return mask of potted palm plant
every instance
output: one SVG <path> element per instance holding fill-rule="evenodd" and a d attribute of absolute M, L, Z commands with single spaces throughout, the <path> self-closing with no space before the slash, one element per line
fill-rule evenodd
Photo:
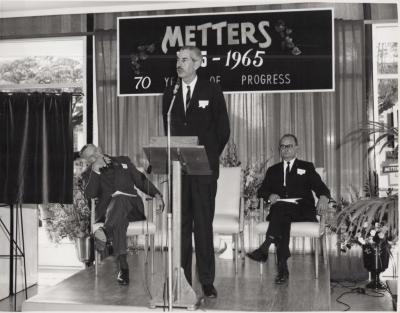
<path fill-rule="evenodd" d="M 88 262 L 92 259 L 90 231 L 90 222 L 91 212 L 88 200 L 85 198 L 83 190 L 83 182 L 81 176 L 81 174 L 87 166 L 86 162 L 80 159 L 74 160 L 73 195 L 73 204 L 59 204 L 61 203 L 50 204 L 44 207 L 41 213 L 44 217 L 46 230 L 49 236 L 50 240 L 56 243 L 60 243 L 63 238 L 67 238 L 75 244 L 78 259 L 82 262 Z"/>
<path fill-rule="evenodd" d="M 349 249 L 355 244 L 362 246 L 364 267 L 372 274 L 372 281 L 367 286 L 368 288 L 379 289 L 384 289 L 379 280 L 379 274 L 385 270 L 388 266 L 389 258 L 391 254 L 390 248 L 397 242 L 398 236 L 398 195 L 392 195 L 385 197 L 377 198 L 359 199 L 351 203 L 344 204 L 338 213 L 336 219 L 335 231 L 338 235 L 342 251 Z"/>
<path fill-rule="evenodd" d="M 336 231 L 342 251 L 346 251 L 356 244 L 362 247 L 364 267 L 371 273 L 372 280 L 366 287 L 380 290 L 385 288 L 379 280 L 379 274 L 387 268 L 391 254 L 391 247 L 397 242 L 398 236 L 398 194 L 392 194 L 393 190 L 388 190 L 386 197 L 379 197 L 377 174 L 374 172 L 369 172 L 365 190 L 365 198 L 357 197 L 348 202 L 342 200 L 338 207 L 338 212 L 331 226 Z M 397 143 L 398 137 L 398 128 L 381 122 L 370 121 L 365 123 L 358 129 L 352 132 L 347 135 L 347 140 L 353 140 L 359 136 L 366 138 L 374 137 L 374 140 L 368 149 L 369 154 L 380 146 L 380 152 L 391 143 L 396 156 L 398 149 Z"/>

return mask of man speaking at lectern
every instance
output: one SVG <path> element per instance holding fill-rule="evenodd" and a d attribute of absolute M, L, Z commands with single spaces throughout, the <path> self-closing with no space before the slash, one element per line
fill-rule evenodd
<path fill-rule="evenodd" d="M 194 233 L 196 260 L 199 279 L 206 297 L 217 297 L 217 292 L 213 285 L 215 274 L 215 262 L 213 240 L 213 230 L 212 226 L 215 208 L 215 199 L 217 187 L 217 181 L 219 174 L 219 158 L 229 138 L 230 132 L 229 122 L 225 100 L 222 92 L 219 86 L 197 76 L 197 71 L 200 67 L 202 58 L 200 49 L 193 46 L 184 46 L 177 53 L 177 61 L 176 66 L 178 77 L 176 85 L 166 89 L 163 98 L 163 117 L 165 134 L 167 134 L 167 112 L 172 104 L 171 115 L 171 136 L 197 136 L 199 140 L 199 145 L 204 145 L 212 173 L 212 175 L 182 175 L 182 202 L 181 261 L 187 281 L 192 284 L 192 232 Z M 171 102 L 175 94 L 175 99 L 173 104 Z"/>

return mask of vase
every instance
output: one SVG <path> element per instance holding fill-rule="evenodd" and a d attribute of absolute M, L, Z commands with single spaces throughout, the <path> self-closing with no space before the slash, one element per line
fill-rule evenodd
<path fill-rule="evenodd" d="M 82 237 L 74 238 L 75 249 L 76 251 L 77 257 L 80 262 L 86 263 L 91 261 L 93 257 L 92 252 L 92 242 L 91 237 L 87 236 L 89 237 Z"/>
<path fill-rule="evenodd" d="M 363 258 L 364 266 L 371 274 L 371 281 L 366 286 L 366 288 L 375 289 L 386 289 L 386 286 L 381 282 L 379 277 L 381 272 L 387 269 L 389 261 L 389 245 L 386 241 L 379 243 L 369 244 L 363 245 L 362 252 L 363 250 Z"/>

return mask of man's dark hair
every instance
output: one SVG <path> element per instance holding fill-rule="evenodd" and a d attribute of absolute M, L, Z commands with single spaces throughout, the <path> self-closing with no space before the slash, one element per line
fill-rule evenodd
<path fill-rule="evenodd" d="M 284 134 L 281 138 L 279 142 L 280 144 L 281 142 L 284 138 L 289 137 L 293 138 L 293 139 L 295 142 L 296 147 L 298 145 L 298 141 L 296 136 L 292 134 Z"/>

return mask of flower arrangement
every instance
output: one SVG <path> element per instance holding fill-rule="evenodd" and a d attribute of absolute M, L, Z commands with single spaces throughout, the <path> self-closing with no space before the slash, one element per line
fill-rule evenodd
<path fill-rule="evenodd" d="M 84 195 L 83 183 L 81 174 L 87 166 L 86 162 L 80 159 L 79 159 L 74 162 L 73 193 L 73 204 L 51 204 L 45 209 L 46 214 L 45 223 L 47 232 L 51 240 L 52 241 L 58 243 L 64 238 L 71 240 L 75 238 L 83 238 L 90 235 L 90 222 L 91 212 L 88 201 Z"/>
<path fill-rule="evenodd" d="M 333 225 L 333 230 L 335 230 L 339 237 L 339 241 L 341 246 L 341 250 L 344 252 L 351 248 L 355 244 L 365 246 L 386 245 L 386 243 L 390 246 L 396 243 L 398 236 L 398 195 L 391 195 L 387 197 L 364 199 L 359 199 L 351 203 L 345 203 L 342 199 L 341 209 L 336 218 L 336 225 Z"/>
<path fill-rule="evenodd" d="M 284 50 L 290 50 L 290 52 L 294 55 L 300 55 L 302 52 L 295 44 L 293 41 L 292 34 L 293 30 L 291 28 L 287 27 L 284 21 L 282 20 L 278 20 L 274 26 L 277 33 L 280 35 L 281 39 L 281 49 Z"/>
<path fill-rule="evenodd" d="M 232 141 L 230 140 L 227 144 L 223 154 L 221 155 L 220 160 L 220 164 L 224 167 L 236 167 L 241 165 L 241 163 L 238 158 L 236 144 Z"/>
<path fill-rule="evenodd" d="M 148 53 L 149 54 L 153 53 L 155 50 L 155 43 L 147 45 L 142 45 L 138 46 L 135 53 L 130 54 L 130 64 L 132 69 L 136 75 L 140 75 L 140 68 L 141 64 L 140 63 L 145 60 L 149 57 Z"/>
<path fill-rule="evenodd" d="M 243 197 L 245 198 L 247 210 L 253 210 L 257 208 L 259 203 L 259 199 L 257 197 L 257 192 L 263 181 L 265 177 L 267 167 L 268 159 L 264 161 L 258 161 L 248 164 L 243 170 Z"/>
<path fill-rule="evenodd" d="M 264 179 L 267 167 L 267 163 L 269 162 L 270 158 L 265 161 L 255 161 L 250 163 L 242 169 L 242 177 L 243 181 L 242 190 L 242 195 L 245 200 L 245 214 L 246 216 L 249 210 L 255 210 L 258 206 L 259 200 L 257 197 L 257 193 L 258 189 L 261 185 Z M 223 154 L 220 159 L 220 164 L 225 167 L 234 167 L 241 166 L 241 163 L 238 158 L 237 147 L 233 141 L 229 141 L 225 149 Z"/>

